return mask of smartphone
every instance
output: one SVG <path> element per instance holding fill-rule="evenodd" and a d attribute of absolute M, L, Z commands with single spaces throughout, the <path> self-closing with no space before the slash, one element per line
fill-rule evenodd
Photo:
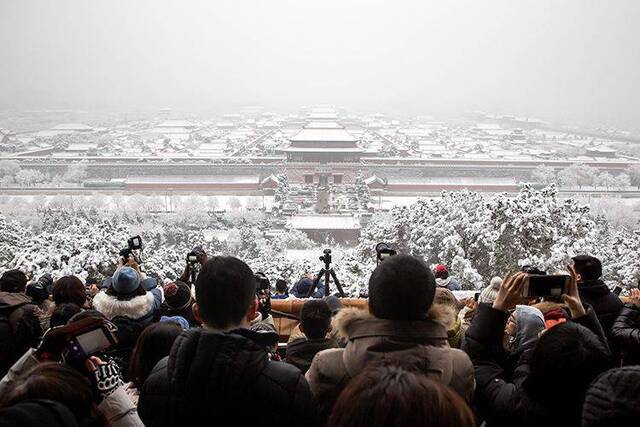
<path fill-rule="evenodd" d="M 522 295 L 526 297 L 559 297 L 566 292 L 571 279 L 570 275 L 549 275 L 529 274 L 526 278 L 522 290 Z"/>
<path fill-rule="evenodd" d="M 612 292 L 616 295 L 619 296 L 621 293 L 623 289 L 621 286 L 617 285 L 616 286 Z"/>
<path fill-rule="evenodd" d="M 482 293 L 480 292 L 475 292 L 474 295 L 474 301 L 477 302 L 478 302 L 480 294 Z"/>

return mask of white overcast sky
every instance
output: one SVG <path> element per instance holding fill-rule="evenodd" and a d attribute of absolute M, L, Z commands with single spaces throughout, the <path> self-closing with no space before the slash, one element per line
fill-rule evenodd
<path fill-rule="evenodd" d="M 0 109 L 66 108 L 108 110 L 154 109 L 167 106 L 183 110 L 221 112 L 245 105 L 263 105 L 269 108 L 293 110 L 302 105 L 328 103 L 357 110 L 398 112 L 403 114 L 460 113 L 476 109 L 535 116 L 554 120 L 581 123 L 610 123 L 629 128 L 640 128 L 640 1 L 605 0 L 405 1 L 294 0 L 174 1 L 0 0 Z"/>

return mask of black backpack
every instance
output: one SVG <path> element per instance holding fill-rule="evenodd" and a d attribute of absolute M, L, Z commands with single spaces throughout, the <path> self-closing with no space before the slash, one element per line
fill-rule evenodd
<path fill-rule="evenodd" d="M 37 317 L 31 320 L 25 319 L 26 307 L 33 304 L 26 302 L 9 307 L 3 307 L 0 311 L 0 377 L 5 376 L 9 369 L 18 358 L 32 346 L 36 345 L 38 340 L 42 334 L 42 329 Z"/>

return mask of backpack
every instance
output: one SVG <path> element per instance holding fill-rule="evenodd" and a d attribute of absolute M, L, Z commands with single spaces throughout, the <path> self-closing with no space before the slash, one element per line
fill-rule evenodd
<path fill-rule="evenodd" d="M 38 321 L 36 325 L 24 318 L 26 313 L 25 306 L 33 305 L 27 302 L 0 309 L 0 377 L 4 376 L 15 362 L 31 345 L 35 345 L 35 341 L 42 335 L 42 329 Z"/>

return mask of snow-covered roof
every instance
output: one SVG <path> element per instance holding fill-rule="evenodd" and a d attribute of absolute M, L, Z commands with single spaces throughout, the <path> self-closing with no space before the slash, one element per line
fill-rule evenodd
<path fill-rule="evenodd" d="M 302 152 L 319 153 L 323 153 L 327 152 L 332 153 L 361 153 L 365 150 L 355 147 L 289 147 L 282 150 L 284 152 L 294 152 L 298 153 Z"/>
<path fill-rule="evenodd" d="M 187 120 L 177 120 L 173 119 L 171 120 L 167 120 L 157 125 L 157 128 L 194 128 L 195 124 Z"/>
<path fill-rule="evenodd" d="M 62 131 L 91 131 L 94 129 L 91 127 L 83 124 L 73 123 L 67 123 L 63 124 L 60 124 L 52 128 L 51 130 Z"/>
<path fill-rule="evenodd" d="M 72 143 L 74 144 L 69 144 L 69 146 L 64 150 L 67 151 L 88 151 L 93 149 L 97 149 L 97 144 L 93 143 Z"/>
<path fill-rule="evenodd" d="M 304 230 L 355 230 L 361 228 L 359 221 L 355 218 L 351 216 L 321 215 L 301 215 L 292 217 L 290 221 L 290 224 L 293 229 Z"/>
<path fill-rule="evenodd" d="M 173 183 L 178 184 L 190 183 L 197 184 L 255 184 L 259 183 L 259 176 L 255 175 L 229 175 L 207 176 L 173 176 L 168 175 L 164 176 L 149 176 L 131 177 L 127 178 L 127 183 L 132 184 L 145 184 L 164 183 L 169 184 Z"/>
<path fill-rule="evenodd" d="M 292 142 L 351 142 L 355 143 L 359 140 L 350 134 L 343 128 L 330 128 L 326 129 L 310 128 L 304 128 L 289 140 Z"/>
<path fill-rule="evenodd" d="M 343 126 L 338 123 L 334 121 L 328 121 L 324 122 L 316 121 L 312 121 L 314 122 L 310 122 L 304 126 L 304 128 L 311 129 L 344 129 L 344 126 Z"/>

